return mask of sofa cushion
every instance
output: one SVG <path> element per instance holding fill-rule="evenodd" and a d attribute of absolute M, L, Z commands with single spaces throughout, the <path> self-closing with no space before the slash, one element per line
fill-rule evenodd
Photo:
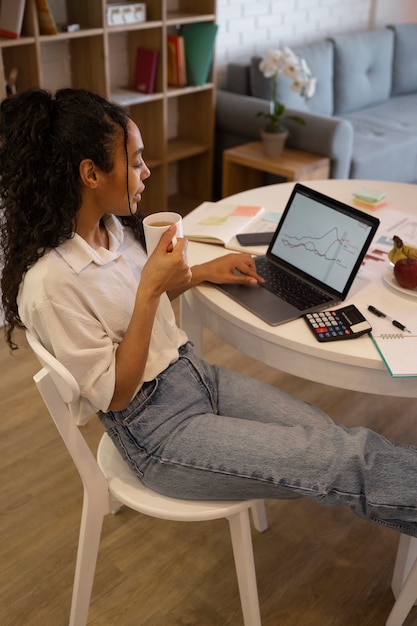
<path fill-rule="evenodd" d="M 391 25 L 388 27 L 394 31 L 394 52 L 393 75 L 392 95 L 399 95 L 417 91 L 417 23 Z"/>
<path fill-rule="evenodd" d="M 387 100 L 391 93 L 394 32 L 385 28 L 384 30 L 372 31 L 355 34 L 340 35 L 333 38 L 334 46 L 334 76 L 335 80 L 334 89 L 335 106 L 334 113 L 338 115 L 354 111 Z"/>
<path fill-rule="evenodd" d="M 391 180 L 401 182 L 417 181 L 417 119 L 415 113 L 417 106 L 417 94 L 409 94 L 394 97 L 385 102 L 344 115 L 343 118 L 351 123 L 354 129 L 354 141 L 352 159 L 349 177 L 357 179 Z"/>
<path fill-rule="evenodd" d="M 291 108 L 324 115 L 331 115 L 333 111 L 333 46 L 331 42 L 323 40 L 307 45 L 292 48 L 297 55 L 305 59 L 313 75 L 317 80 L 316 92 L 311 99 L 306 100 L 297 93 L 291 90 L 292 80 L 288 77 L 280 75 L 278 79 L 278 93 L 279 101 Z M 249 69 L 249 77 L 250 95 L 271 101 L 272 95 L 272 78 L 265 78 L 258 66 L 262 57 L 252 57 Z"/>
<path fill-rule="evenodd" d="M 246 65 L 235 63 L 230 63 L 227 67 L 227 73 L 226 80 L 227 90 L 236 93 L 243 95 L 250 95 L 249 78 L 249 67 Z"/>

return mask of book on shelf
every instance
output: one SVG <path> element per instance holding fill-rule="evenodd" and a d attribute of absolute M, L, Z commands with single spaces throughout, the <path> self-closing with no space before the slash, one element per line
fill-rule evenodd
<path fill-rule="evenodd" d="M 236 248 L 233 243 L 236 234 L 246 231 L 261 218 L 266 210 L 261 206 L 255 205 L 223 204 L 220 202 L 204 202 L 183 218 L 183 225 L 184 237 L 193 241 L 223 245 L 228 248 L 232 249 L 244 249 L 240 246 Z"/>
<path fill-rule="evenodd" d="M 167 58 L 168 80 L 168 85 L 173 86 L 182 87 L 187 84 L 184 39 L 181 35 L 173 35 L 167 34 Z"/>
<path fill-rule="evenodd" d="M 154 92 L 158 55 L 158 50 L 150 48 L 139 47 L 137 48 L 134 81 L 134 89 L 139 92 L 149 94 Z"/>
<path fill-rule="evenodd" d="M 394 327 L 389 319 L 376 317 L 368 318 L 372 326 L 372 330 L 370 336 L 388 371 L 392 377 L 417 377 L 417 323 L 415 313 L 413 309 L 397 306 L 395 310 L 389 310 L 390 317 L 397 320 L 407 328 L 410 332 L 400 330 Z M 388 308 L 384 303 L 384 311 Z"/>
<path fill-rule="evenodd" d="M 209 22 L 200 22 L 182 26 L 181 33 L 184 38 L 186 66 L 188 84 L 196 86 L 203 85 L 207 82 L 213 58 L 215 40 L 218 28 L 216 24 Z"/>
<path fill-rule="evenodd" d="M 2 0 L 0 11 L 0 36 L 15 39 L 20 37 L 26 0 Z"/>
<path fill-rule="evenodd" d="M 36 0 L 36 5 L 38 17 L 39 26 L 39 30 L 41 35 L 50 35 L 57 34 L 58 32 L 57 26 L 47 0 Z"/>

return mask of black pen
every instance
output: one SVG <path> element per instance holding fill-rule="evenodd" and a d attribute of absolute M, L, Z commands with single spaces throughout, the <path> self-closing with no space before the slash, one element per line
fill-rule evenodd
<path fill-rule="evenodd" d="M 374 307 L 374 306 L 370 305 L 369 307 L 368 305 L 368 310 L 375 315 L 379 317 L 384 318 L 390 321 L 394 327 L 398 328 L 403 331 L 410 333 L 412 332 L 408 329 L 402 324 L 396 320 L 390 317 L 384 313 Z"/>

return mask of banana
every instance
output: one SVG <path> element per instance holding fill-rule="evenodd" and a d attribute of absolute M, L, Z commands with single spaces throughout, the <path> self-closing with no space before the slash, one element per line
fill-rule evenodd
<path fill-rule="evenodd" d="M 393 248 L 389 251 L 388 256 L 391 263 L 395 265 L 397 261 L 407 256 L 403 250 L 403 242 L 401 238 L 395 235 L 393 238 L 394 243 Z"/>
<path fill-rule="evenodd" d="M 408 257 L 413 258 L 417 258 L 417 247 L 403 244 L 403 253 Z"/>
<path fill-rule="evenodd" d="M 393 237 L 394 244 L 393 248 L 389 251 L 388 256 L 390 261 L 394 264 L 401 259 L 409 257 L 413 258 L 417 258 L 417 247 L 404 244 L 401 238 L 397 236 Z"/>

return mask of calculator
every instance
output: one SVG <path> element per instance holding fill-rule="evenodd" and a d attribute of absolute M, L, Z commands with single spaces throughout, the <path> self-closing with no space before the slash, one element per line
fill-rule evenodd
<path fill-rule="evenodd" d="M 372 327 L 357 308 L 353 305 L 349 305 L 339 309 L 305 314 L 303 317 L 312 332 L 318 341 L 322 342 L 349 339 L 355 338 L 371 331 Z"/>

